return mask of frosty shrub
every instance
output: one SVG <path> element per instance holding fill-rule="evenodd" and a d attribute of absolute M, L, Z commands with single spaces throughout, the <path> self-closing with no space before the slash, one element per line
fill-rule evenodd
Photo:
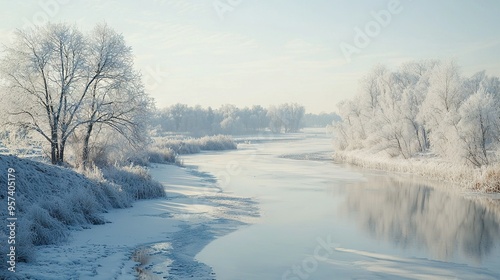
<path fill-rule="evenodd" d="M 166 137 L 158 138 L 155 141 L 154 145 L 155 149 L 165 149 L 170 150 L 178 154 L 191 154 L 198 153 L 202 151 L 209 151 L 228 150 L 237 149 L 237 145 L 231 137 L 226 135 L 217 135 L 213 136 L 205 136 L 201 138 L 191 138 L 179 140 L 180 139 L 171 139 Z"/>
<path fill-rule="evenodd" d="M 151 179 L 152 178 L 145 167 L 129 165 L 124 167 L 114 166 L 107 167 L 102 169 L 103 174 L 105 179 L 110 182 L 120 186 L 121 188 L 130 198 L 135 200 L 140 199 L 148 199 L 161 197 L 165 196 L 164 188 L 162 184 Z"/>
<path fill-rule="evenodd" d="M 75 226 L 84 224 L 88 222 L 85 218 L 84 213 L 74 211 L 74 207 L 68 207 L 66 199 L 70 199 L 67 197 L 65 198 L 57 198 L 40 202 L 40 206 L 44 209 L 46 209 L 51 217 L 53 217 L 64 224 L 70 226 Z"/>
<path fill-rule="evenodd" d="M 46 164 L 16 157 L 1 155 L 0 160 L 0 170 L 15 169 L 16 183 L 16 215 L 18 219 L 17 238 L 20 243 L 16 246 L 19 261 L 29 261 L 33 259 L 34 246 L 56 244 L 66 239 L 70 229 L 81 229 L 106 222 L 102 214 L 112 208 L 120 208 L 129 207 L 134 199 L 161 197 L 165 195 L 163 186 L 159 183 L 153 181 L 145 168 L 135 166 L 121 167 L 112 167 L 101 170 L 96 167 L 88 168 L 81 174 L 70 169 Z M 0 198 L 0 207 L 7 210 L 7 196 L 3 194 Z M 8 227 L 2 227 L 0 231 L 0 238 L 6 240 Z M 7 254 L 7 242 L 1 242 L 0 249 L 2 254 Z M 0 219 L 6 220 L 8 211 L 0 211 Z M 0 185 L 7 185 L 6 176 L 0 176 Z M 5 263 L 0 263 L 0 269 L 4 269 Z"/>
<path fill-rule="evenodd" d="M 22 246 L 16 247 L 18 260 L 24 262 L 29 262 L 34 260 L 34 247 L 33 236 L 30 229 L 33 223 L 26 217 L 21 217 L 23 218 L 18 219 L 18 223 L 19 227 L 16 236 L 17 239 Z M 2 246 L 2 253 L 6 252 Z M 4 264 L 1 264 L 0 267 L 3 268 Z M 5 240 L 7 239 L 2 239 Z M 0 245 L 3 246 L 5 245 Z"/>
<path fill-rule="evenodd" d="M 475 180 L 474 185 L 475 189 L 479 190 L 483 190 L 487 192 L 500 192 L 500 164 L 495 164 L 497 165 L 489 166 L 483 170 L 482 174 Z"/>
<path fill-rule="evenodd" d="M 189 139 L 181 140 L 177 139 L 161 138 L 162 139 L 157 139 L 155 143 L 155 147 L 158 149 L 172 150 L 173 151 L 177 154 L 192 154 L 199 153 L 201 150 L 199 146 L 194 143 L 193 139 Z"/>
<path fill-rule="evenodd" d="M 201 150 L 209 151 L 214 150 L 230 150 L 237 149 L 237 144 L 233 141 L 231 137 L 224 135 L 217 135 L 215 136 L 206 136 L 199 139 L 195 139 L 194 142 L 198 144 Z"/>
<path fill-rule="evenodd" d="M 109 137 L 100 141 L 96 141 L 88 151 L 88 157 L 86 166 L 84 167 L 83 162 L 77 154 L 73 163 L 81 171 L 92 169 L 96 167 L 102 168 L 113 165 L 128 165 L 130 164 L 143 166 L 147 166 L 151 163 L 157 163 L 166 164 L 177 163 L 177 154 L 174 150 L 167 148 L 159 147 L 153 143 L 146 142 L 136 145 L 132 145 L 124 138 L 119 135 L 114 135 L 111 133 Z M 72 152 L 77 153 L 81 149 L 77 144 L 71 143 Z"/>
<path fill-rule="evenodd" d="M 70 197 L 69 201 L 72 205 L 72 213 L 81 213 L 86 223 L 95 225 L 100 224 L 104 224 L 105 220 L 97 213 L 105 212 L 106 208 L 111 206 L 108 201 L 100 200 L 99 197 L 99 193 L 90 191 L 93 195 L 88 195 L 90 192 L 83 190 L 79 190 L 71 193 L 69 196 Z M 96 190 L 99 187 L 95 186 Z"/>
<path fill-rule="evenodd" d="M 33 245 L 47 245 L 57 243 L 66 239 L 68 235 L 68 232 L 62 222 L 51 216 L 47 210 L 42 208 L 38 205 L 33 205 L 30 209 L 26 216 L 27 220 L 31 222 L 29 225 L 29 230 L 31 234 Z M 23 230 L 22 228 L 19 230 Z"/>
<path fill-rule="evenodd" d="M 147 152 L 147 161 L 151 163 L 177 163 L 178 161 L 176 154 L 171 148 L 161 149 L 157 147 L 151 147 Z"/>

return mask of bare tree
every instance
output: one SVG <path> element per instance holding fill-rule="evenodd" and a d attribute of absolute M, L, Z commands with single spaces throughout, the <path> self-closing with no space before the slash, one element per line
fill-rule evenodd
<path fill-rule="evenodd" d="M 171 116 L 175 123 L 175 127 L 176 131 L 179 131 L 180 127 L 184 117 L 185 117 L 187 110 L 187 105 L 178 103 L 169 108 L 169 109 Z"/>
<path fill-rule="evenodd" d="M 151 101 L 146 95 L 139 75 L 133 70 L 133 60 L 131 48 L 126 46 L 123 36 L 117 33 L 106 25 L 102 24 L 95 27 L 89 36 L 86 64 L 87 77 L 92 77 L 95 73 L 97 74 L 90 84 L 90 89 L 85 99 L 85 104 L 79 117 L 80 123 L 85 125 L 82 147 L 82 164 L 86 168 L 89 162 L 89 143 L 93 132 L 96 126 L 108 126 L 125 137 L 132 142 L 140 137 L 139 124 L 133 120 L 135 115 L 145 113 L 150 107 Z"/>
<path fill-rule="evenodd" d="M 16 36 L 16 42 L 14 46 L 7 48 L 6 53 L 2 61 L 2 73 L 9 93 L 8 102 L 9 124 L 24 128 L 38 133 L 50 143 L 50 150 L 51 160 L 53 164 L 63 163 L 65 143 L 75 127 L 76 115 L 86 94 L 86 90 L 81 90 L 82 70 L 84 63 L 85 42 L 81 33 L 74 27 L 62 24 L 50 24 L 45 26 L 25 31 L 17 31 Z"/>
<path fill-rule="evenodd" d="M 6 89 L 3 93 L 8 117 L 6 124 L 26 129 L 37 133 L 50 144 L 50 156 L 53 164 L 61 164 L 64 160 L 65 148 L 69 138 L 81 127 L 85 126 L 86 134 L 84 138 L 82 157 L 88 160 L 88 142 L 96 124 L 109 126 L 124 135 L 134 135 L 137 125 L 135 117 L 137 113 L 148 108 L 151 102 L 144 92 L 140 76 L 133 71 L 133 61 L 130 48 L 125 45 L 123 37 L 104 25 L 98 25 L 89 36 L 84 36 L 76 27 L 65 24 L 47 24 L 47 25 L 17 32 L 15 44 L 7 48 L 1 63 L 1 72 Z"/>

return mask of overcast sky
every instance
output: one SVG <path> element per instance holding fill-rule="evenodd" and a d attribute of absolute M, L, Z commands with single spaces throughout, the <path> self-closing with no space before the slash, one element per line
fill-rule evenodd
<path fill-rule="evenodd" d="M 2 43 L 8 44 L 15 29 L 50 21 L 75 23 L 84 31 L 90 30 L 97 22 L 105 22 L 124 36 L 136 56 L 136 67 L 142 72 L 147 89 L 155 99 L 159 108 L 177 103 L 217 107 L 224 103 L 242 106 L 256 104 L 265 105 L 293 102 L 304 104 L 308 112 L 335 112 L 338 101 L 356 94 L 359 79 L 378 63 L 394 67 L 405 61 L 430 58 L 455 59 L 462 67 L 463 75 L 469 75 L 484 69 L 488 74 L 500 76 L 500 1 L 450 1 L 373 0 L 355 1 L 312 0 L 146 0 L 140 1 L 72 0 L 0 1 L 0 35 Z"/>

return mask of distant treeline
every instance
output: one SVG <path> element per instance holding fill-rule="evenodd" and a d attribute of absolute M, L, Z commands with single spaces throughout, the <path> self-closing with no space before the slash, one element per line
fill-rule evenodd
<path fill-rule="evenodd" d="M 325 113 L 323 112 L 318 114 L 306 113 L 303 118 L 302 123 L 303 127 L 324 127 L 332 125 L 333 122 L 337 122 L 341 120 L 340 116 L 338 114 L 334 113 Z"/>
<path fill-rule="evenodd" d="M 305 107 L 296 103 L 287 103 L 276 106 L 271 106 L 267 108 L 257 105 L 250 107 L 239 108 L 233 105 L 224 105 L 217 109 L 208 108 L 204 108 L 199 105 L 193 107 L 183 104 L 176 104 L 163 109 L 158 110 L 153 120 L 153 126 L 159 134 L 169 132 L 184 133 L 188 133 L 195 136 L 219 134 L 239 134 L 254 133 L 260 131 L 269 130 L 275 133 L 281 133 L 296 132 L 305 125 L 308 126 L 325 126 L 331 123 L 335 116 L 331 114 L 322 114 L 318 115 L 310 114 L 305 114 Z"/>

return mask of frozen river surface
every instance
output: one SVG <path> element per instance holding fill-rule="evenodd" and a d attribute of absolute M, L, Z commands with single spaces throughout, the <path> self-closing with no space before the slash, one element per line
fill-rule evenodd
<path fill-rule="evenodd" d="M 407 176 L 362 170 L 336 164 L 327 159 L 332 149 L 329 137 L 324 134 L 310 132 L 293 138 L 273 139 L 261 137 L 239 145 L 239 149 L 235 151 L 188 156 L 184 158 L 185 165 L 216 175 L 219 187 L 226 193 L 252 198 L 259 203 L 260 217 L 253 223 L 212 241 L 197 256 L 198 260 L 212 267 L 218 279 L 420 279 L 500 279 L 500 212 L 497 200 L 459 194 L 444 186 L 432 187 L 422 180 Z"/>

